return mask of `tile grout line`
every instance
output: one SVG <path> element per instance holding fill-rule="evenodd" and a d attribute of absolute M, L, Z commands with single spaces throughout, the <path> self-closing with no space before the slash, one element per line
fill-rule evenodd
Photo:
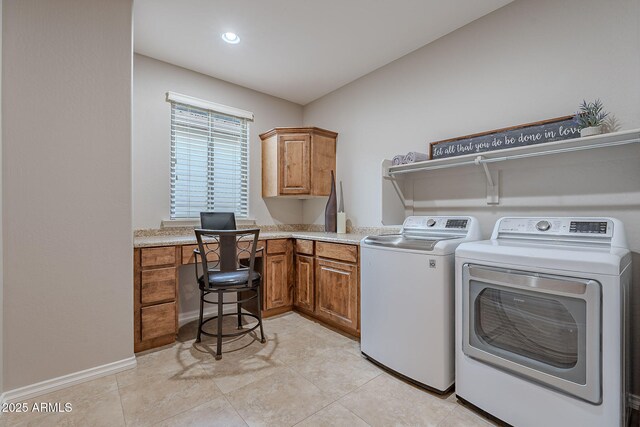
<path fill-rule="evenodd" d="M 305 418 L 294 424 L 294 426 L 299 424 L 317 414 L 332 404 L 336 403 L 343 407 L 359 419 L 361 419 L 365 424 L 369 425 L 369 424 L 347 408 L 340 404 L 339 401 L 343 398 L 359 389 L 382 374 L 382 370 L 372 378 L 361 385 L 343 395 L 339 396 Z M 317 388 L 322 392 L 325 393 L 322 389 L 309 378 L 301 372 L 288 363 L 284 363 L 286 367 L 290 369 L 295 373 L 299 375 Z M 346 348 L 341 348 L 347 346 L 347 342 L 343 345 L 338 345 L 339 350 L 345 351 L 346 353 L 353 354 Z M 331 348 L 320 351 L 319 353 L 327 353 L 331 351 L 335 351 L 335 348 Z M 311 333 L 314 331 L 310 330 L 308 331 Z M 303 328 L 307 329 L 303 325 L 302 329 Z"/>
<path fill-rule="evenodd" d="M 369 382 L 381 375 L 382 370 L 373 377 L 362 384 L 338 397 L 333 401 L 331 403 L 337 402 L 339 400 L 351 393 L 354 392 Z M 302 372 L 294 368 L 293 366 L 284 364 L 289 368 L 296 373 L 308 381 L 319 389 L 324 392 L 312 379 L 308 377 Z M 351 355 L 347 350 L 343 350 Z M 326 350 L 327 353 L 332 350 Z M 324 350 L 319 353 L 326 352 Z"/>
<path fill-rule="evenodd" d="M 223 397 L 231 407 L 234 411 L 247 426 L 251 426 L 250 425 L 244 418 L 237 409 L 236 409 L 228 398 L 226 394 L 223 393 Z"/>
<path fill-rule="evenodd" d="M 359 419 L 368 426 L 370 426 L 370 427 L 372 426 L 350 409 L 343 405 L 339 402 L 335 402 L 339 405 L 345 409 Z"/>
<path fill-rule="evenodd" d="M 160 423 L 192 410 L 198 407 L 211 402 L 217 398 L 214 398 L 201 403 L 174 414 L 170 416 L 163 419 L 157 421 L 157 423 Z M 224 397 L 224 393 L 220 389 L 215 382 L 212 377 L 209 377 L 205 370 L 200 366 L 200 362 L 196 362 L 196 364 L 206 378 L 203 380 L 210 380 L 216 388 L 222 395 Z"/>
<path fill-rule="evenodd" d="M 215 400 L 216 399 L 211 399 L 191 407 L 155 422 L 157 424 L 189 411 L 197 407 Z M 125 422 L 125 426 L 129 426 L 124 408 L 122 401 L 122 395 L 120 383 L 117 380 L 117 375 L 116 377 L 116 381 L 118 393 L 120 398 L 120 402 L 123 414 L 123 417 Z M 212 378 L 209 377 L 204 370 L 200 365 L 200 361 L 195 363 L 202 372 L 204 376 L 211 380 L 218 391 L 224 396 L 224 394 L 215 383 Z M 121 387 L 124 388 L 130 385 L 125 385 Z"/>
<path fill-rule="evenodd" d="M 326 393 L 315 384 L 297 371 L 287 364 L 278 359 L 274 359 L 283 364 L 285 368 L 289 370 L 293 373 L 298 375 L 305 380 L 315 387 L 322 393 Z M 292 427 L 302 422 L 308 418 L 312 416 L 321 411 L 330 405 L 336 402 L 341 398 L 330 401 L 319 409 L 308 416 L 298 421 L 291 425 Z M 231 401 L 228 401 L 231 405 L 236 411 L 241 418 L 250 426 L 250 425 L 240 414 L 239 410 L 235 407 Z M 278 374 L 278 371 L 271 374 L 259 380 L 261 381 L 270 377 Z M 242 388 L 252 385 L 248 384 L 244 386 L 230 392 L 228 393 L 230 394 Z M 226 398 L 228 394 L 224 394 Z"/>
<path fill-rule="evenodd" d="M 116 376 L 115 381 L 116 379 L 116 384 L 122 413 L 122 417 L 124 422 L 125 427 L 127 426 L 127 421 L 122 400 L 122 396 L 120 388 L 120 385 Z"/>
<path fill-rule="evenodd" d="M 380 372 L 375 376 L 361 385 L 350 391 L 341 396 L 339 396 L 334 400 L 331 401 L 327 404 L 294 425 L 295 426 L 311 417 L 312 417 L 332 404 L 336 403 L 343 407 L 345 406 L 339 403 L 339 401 L 348 395 L 356 391 L 365 385 L 379 376 L 383 372 Z M 323 393 L 325 393 L 321 388 L 303 374 L 295 369 L 289 365 L 285 365 L 290 369 L 312 384 L 317 388 Z M 370 425 L 366 421 L 362 420 L 365 424 Z M 351 411 L 345 407 L 349 412 L 354 413 Z M 360 419 L 362 419 L 356 415 L 358 414 L 353 414 Z"/>
<path fill-rule="evenodd" d="M 249 427 L 251 425 L 244 418 L 241 414 L 239 409 L 235 407 L 231 401 L 228 397 L 228 395 L 233 393 L 236 391 L 248 386 L 252 384 L 253 383 L 250 383 L 243 386 L 233 390 L 228 393 L 222 393 L 225 398 L 227 401 L 240 417 Z M 272 372 L 274 373 L 268 375 L 264 377 L 259 380 L 258 381 L 266 379 L 271 377 L 277 374 L 279 372 Z M 284 366 L 288 368 L 288 366 L 281 361 L 279 362 L 284 364 Z M 274 359 L 278 361 L 280 360 L 278 359 Z M 213 382 L 213 377 L 212 380 Z"/>
<path fill-rule="evenodd" d="M 454 410 L 455 412 L 456 406 L 452 406 L 454 407 L 449 411 L 449 413 L 442 418 L 437 424 L 436 427 L 438 427 L 442 425 L 445 421 L 446 420 L 453 415 Z"/>

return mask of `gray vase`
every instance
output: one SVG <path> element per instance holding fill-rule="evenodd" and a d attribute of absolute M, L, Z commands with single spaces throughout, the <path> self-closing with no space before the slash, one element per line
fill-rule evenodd
<path fill-rule="evenodd" d="M 334 173 L 335 172 L 331 171 L 331 189 L 328 201 L 327 202 L 325 210 L 325 232 L 337 232 L 337 205 L 336 190 Z"/>

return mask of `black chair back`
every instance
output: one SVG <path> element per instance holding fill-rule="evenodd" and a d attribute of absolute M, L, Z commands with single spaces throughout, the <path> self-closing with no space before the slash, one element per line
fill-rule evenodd
<path fill-rule="evenodd" d="M 201 229 L 212 230 L 235 230 L 236 228 L 235 214 L 232 212 L 200 212 L 201 224 Z"/>
<path fill-rule="evenodd" d="M 254 271 L 256 251 L 260 229 L 235 230 L 214 230 L 196 229 L 195 231 L 205 284 L 209 287 L 209 280 L 207 272 L 217 270 L 221 272 L 228 272 L 240 270 L 248 270 L 249 274 Z M 249 267 L 245 266 L 247 258 L 249 261 Z M 240 263 L 241 259 L 245 261 L 244 265 Z"/>

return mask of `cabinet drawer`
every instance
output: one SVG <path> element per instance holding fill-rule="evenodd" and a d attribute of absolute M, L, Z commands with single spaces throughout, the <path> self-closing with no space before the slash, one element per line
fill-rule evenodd
<path fill-rule="evenodd" d="M 335 259 L 350 262 L 356 263 L 358 258 L 358 250 L 357 246 L 352 245 L 328 243 L 326 242 L 316 242 L 316 255 L 320 257 Z"/>
<path fill-rule="evenodd" d="M 309 255 L 313 255 L 314 253 L 314 242 L 310 240 L 305 240 L 297 239 L 296 242 L 296 253 L 301 254 Z"/>
<path fill-rule="evenodd" d="M 141 302 L 143 305 L 166 301 L 175 300 L 176 296 L 176 267 L 158 269 L 142 271 L 141 284 Z"/>
<path fill-rule="evenodd" d="M 188 264 L 195 264 L 195 254 L 192 252 L 199 247 L 196 245 L 182 245 L 182 253 L 181 262 L 183 265 Z M 249 241 L 243 242 L 241 241 L 237 243 L 240 259 L 246 259 L 250 258 L 250 250 L 253 243 Z M 210 252 L 207 258 L 209 262 L 215 262 L 220 258 L 217 252 Z M 263 254 L 257 250 L 264 246 L 264 241 L 258 241 L 256 252 L 256 256 L 259 257 Z M 214 245 L 209 245 L 210 250 L 216 249 Z M 201 262 L 200 257 L 198 257 L 198 261 Z"/>
<path fill-rule="evenodd" d="M 169 302 L 171 303 L 160 304 L 142 308 L 141 311 L 141 338 L 143 341 L 167 335 L 176 333 L 176 302 Z"/>
<path fill-rule="evenodd" d="M 149 267 L 173 264 L 175 264 L 176 260 L 176 250 L 175 246 L 171 246 L 167 247 L 147 248 L 141 248 L 141 267 Z"/>
<path fill-rule="evenodd" d="M 276 240 L 268 240 L 267 243 L 267 254 L 285 253 L 287 250 L 288 239 L 278 239 Z"/>
<path fill-rule="evenodd" d="M 195 255 L 193 251 L 198 248 L 198 245 L 182 245 L 182 264 L 191 264 L 195 263 Z M 207 257 L 208 261 L 217 261 L 219 257 L 216 252 L 210 252 Z M 214 247 L 214 244 L 210 244 L 209 247 L 210 250 L 213 250 L 217 248 L 217 243 Z M 198 257 L 198 261 L 201 261 L 200 257 Z"/>
<path fill-rule="evenodd" d="M 248 240 L 244 241 L 237 241 L 238 255 L 239 259 L 250 259 L 251 252 L 253 244 L 253 240 Z M 256 257 L 260 257 L 264 254 L 258 250 L 261 248 L 264 248 L 264 240 L 258 240 L 256 247 Z"/>

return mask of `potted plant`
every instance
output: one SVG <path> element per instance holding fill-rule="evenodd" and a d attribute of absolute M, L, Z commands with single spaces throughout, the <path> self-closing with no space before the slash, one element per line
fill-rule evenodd
<path fill-rule="evenodd" d="M 585 100 L 580 104 L 578 112 L 576 114 L 576 121 L 582 137 L 597 135 L 602 133 L 602 127 L 604 120 L 610 113 L 604 111 L 602 102 L 597 98 L 594 102 L 588 102 Z"/>

